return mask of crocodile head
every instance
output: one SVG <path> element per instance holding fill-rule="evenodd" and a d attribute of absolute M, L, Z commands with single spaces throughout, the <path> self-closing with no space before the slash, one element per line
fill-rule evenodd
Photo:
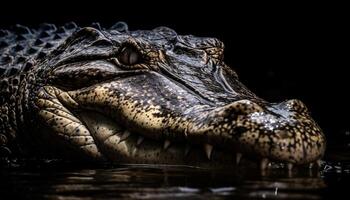
<path fill-rule="evenodd" d="M 158 163 L 171 164 L 230 163 L 239 159 L 242 154 L 250 158 L 264 161 L 268 160 L 299 165 L 315 162 L 323 156 L 325 149 L 325 138 L 321 130 L 311 117 L 305 105 L 300 100 L 289 100 L 278 103 L 270 103 L 256 96 L 239 81 L 235 72 L 223 62 L 224 44 L 215 38 L 206 38 L 187 35 L 177 35 L 172 29 L 161 27 L 150 31 L 106 30 L 99 30 L 92 28 L 84 28 L 74 33 L 61 45 L 40 62 L 34 71 L 35 80 L 31 87 L 29 96 L 30 108 L 27 117 L 31 119 L 31 138 L 41 151 L 44 145 L 47 151 L 73 157 L 77 155 L 98 160 L 108 160 L 127 163 Z"/>

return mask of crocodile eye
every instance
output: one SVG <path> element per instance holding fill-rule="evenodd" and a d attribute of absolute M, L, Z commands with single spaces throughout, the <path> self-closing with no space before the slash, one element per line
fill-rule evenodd
<path fill-rule="evenodd" d="M 123 48 L 120 53 L 118 59 L 122 64 L 127 65 L 134 65 L 139 63 L 140 59 L 140 55 L 138 51 L 134 48 L 130 47 L 123 47 Z"/>

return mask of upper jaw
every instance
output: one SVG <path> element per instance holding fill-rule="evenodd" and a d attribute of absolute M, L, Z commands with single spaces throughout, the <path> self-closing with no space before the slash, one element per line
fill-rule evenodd
<path fill-rule="evenodd" d="M 186 145 L 190 146 L 194 144 L 183 142 L 176 142 L 172 144 L 167 144 L 168 140 L 160 140 L 148 139 L 142 135 L 141 129 L 136 132 L 128 126 L 117 120 L 114 116 L 107 113 L 101 114 L 101 109 L 92 109 L 81 104 L 73 95 L 52 86 L 45 86 L 40 89 L 34 102 L 38 109 L 38 116 L 41 120 L 41 125 L 47 128 L 42 134 L 49 134 L 53 137 L 57 138 L 65 144 L 93 159 L 102 160 L 108 159 L 113 161 L 117 161 L 135 163 L 143 163 L 186 164 L 198 165 L 201 163 L 208 163 L 209 159 L 207 158 L 208 154 L 202 150 L 203 146 L 198 145 L 189 153 Z M 218 151 L 214 156 L 209 155 L 209 157 L 220 163 L 232 163 L 232 154 Z M 133 133 L 128 137 L 124 137 L 125 132 Z M 64 146 L 59 147 L 57 142 L 57 148 L 67 148 Z M 142 136 L 145 141 L 139 141 Z"/>
<path fill-rule="evenodd" d="M 137 116 L 137 109 L 129 109 L 133 106 L 130 101 L 124 102 L 119 99 L 112 99 L 120 97 L 119 95 L 110 96 L 110 91 L 102 86 L 91 88 L 88 90 L 79 90 L 66 92 L 51 86 L 46 86 L 39 94 L 37 103 L 40 108 L 46 111 L 49 104 L 43 103 L 43 99 L 48 99 L 59 104 L 60 108 L 68 108 L 67 112 L 84 109 L 107 113 L 108 118 L 113 119 L 114 127 L 121 125 L 124 129 L 149 139 L 151 139 L 159 145 L 149 145 L 151 150 L 153 146 L 162 147 L 167 140 L 174 143 L 201 146 L 208 152 L 208 148 L 211 152 L 213 146 L 220 151 L 225 152 L 232 157 L 233 151 L 243 154 L 250 154 L 260 159 L 267 158 L 278 161 L 298 164 L 302 164 L 315 161 L 324 155 L 325 141 L 322 132 L 312 120 L 306 116 L 303 122 L 294 123 L 288 130 L 284 127 L 276 127 L 271 130 L 266 131 L 267 122 L 262 120 L 268 119 L 268 115 L 264 109 L 256 104 L 248 100 L 237 101 L 226 106 L 215 109 L 207 110 L 197 114 L 189 118 L 170 118 L 173 116 L 166 116 L 168 120 L 171 119 L 172 123 L 167 123 L 168 127 L 165 129 L 164 121 L 154 119 L 144 118 L 158 112 L 160 108 L 155 106 L 144 115 Z M 90 153 L 91 155 L 104 154 L 98 144 L 100 144 L 103 148 L 109 145 L 104 144 L 105 138 L 101 138 L 103 145 L 99 142 Z M 284 142 L 296 144 L 301 143 L 298 147 L 293 150 L 280 148 Z M 308 121 L 312 131 L 301 128 L 295 131 L 295 128 Z M 178 148 L 176 162 L 180 162 L 179 158 L 185 158 L 179 154 L 185 148 Z M 88 119 L 82 119 L 87 129 L 93 131 L 95 127 L 89 127 Z M 110 142 L 110 148 L 119 148 L 119 142 Z M 122 133 L 112 137 L 118 137 L 114 140 L 121 140 Z M 94 134 L 90 134 L 95 141 L 99 131 Z M 276 119 L 274 115 L 271 115 L 270 120 Z M 280 135 L 287 135 L 288 137 L 283 139 Z M 309 148 L 307 153 L 304 152 L 305 147 Z M 210 159 L 211 153 L 205 153 Z M 137 146 L 129 142 L 129 146 Z M 171 162 L 164 158 L 163 162 Z M 75 116 L 72 112 L 70 116 Z M 136 145 L 138 139 L 135 139 Z M 128 155 L 130 159 L 133 156 Z M 42 94 L 46 92 L 46 96 Z M 45 113 L 41 114 L 45 117 Z M 104 119 L 101 121 L 109 121 Z M 164 130 L 168 130 L 167 134 Z M 141 157 L 138 161 L 142 161 Z M 111 97 L 111 99 L 104 98 Z"/>

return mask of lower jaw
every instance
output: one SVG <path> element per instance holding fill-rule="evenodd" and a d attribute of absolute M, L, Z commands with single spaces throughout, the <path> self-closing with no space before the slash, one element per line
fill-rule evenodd
<path fill-rule="evenodd" d="M 84 112 L 79 114 L 81 119 L 84 121 L 95 141 L 99 149 L 107 159 L 120 164 L 159 164 L 182 165 L 187 165 L 205 167 L 231 167 L 235 166 L 235 156 L 234 152 L 229 152 L 217 150 L 213 150 L 209 160 L 206 154 L 203 147 L 198 145 L 192 145 L 180 143 L 174 143 L 164 149 L 164 142 L 145 138 L 140 140 L 140 135 L 133 133 L 131 133 L 129 137 L 125 139 L 121 139 L 124 131 L 113 121 L 109 118 L 95 112 Z"/>

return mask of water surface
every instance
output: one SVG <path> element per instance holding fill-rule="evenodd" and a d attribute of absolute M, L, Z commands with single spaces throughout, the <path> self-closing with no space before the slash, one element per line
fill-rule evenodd
<path fill-rule="evenodd" d="M 12 199 L 16 198 L 25 199 L 130 199 L 257 199 L 324 199 L 331 198 L 335 195 L 346 194 L 346 189 L 350 184 L 350 163 L 345 162 L 331 163 L 324 162 L 321 170 L 295 169 L 291 172 L 285 169 L 274 166 L 274 169 L 262 174 L 260 170 L 241 167 L 237 169 L 209 169 L 186 166 L 162 165 L 105 165 L 93 166 L 52 160 L 48 161 L 39 161 L 23 166 L 14 166 L 0 170 L 0 189 L 1 199 Z"/>

